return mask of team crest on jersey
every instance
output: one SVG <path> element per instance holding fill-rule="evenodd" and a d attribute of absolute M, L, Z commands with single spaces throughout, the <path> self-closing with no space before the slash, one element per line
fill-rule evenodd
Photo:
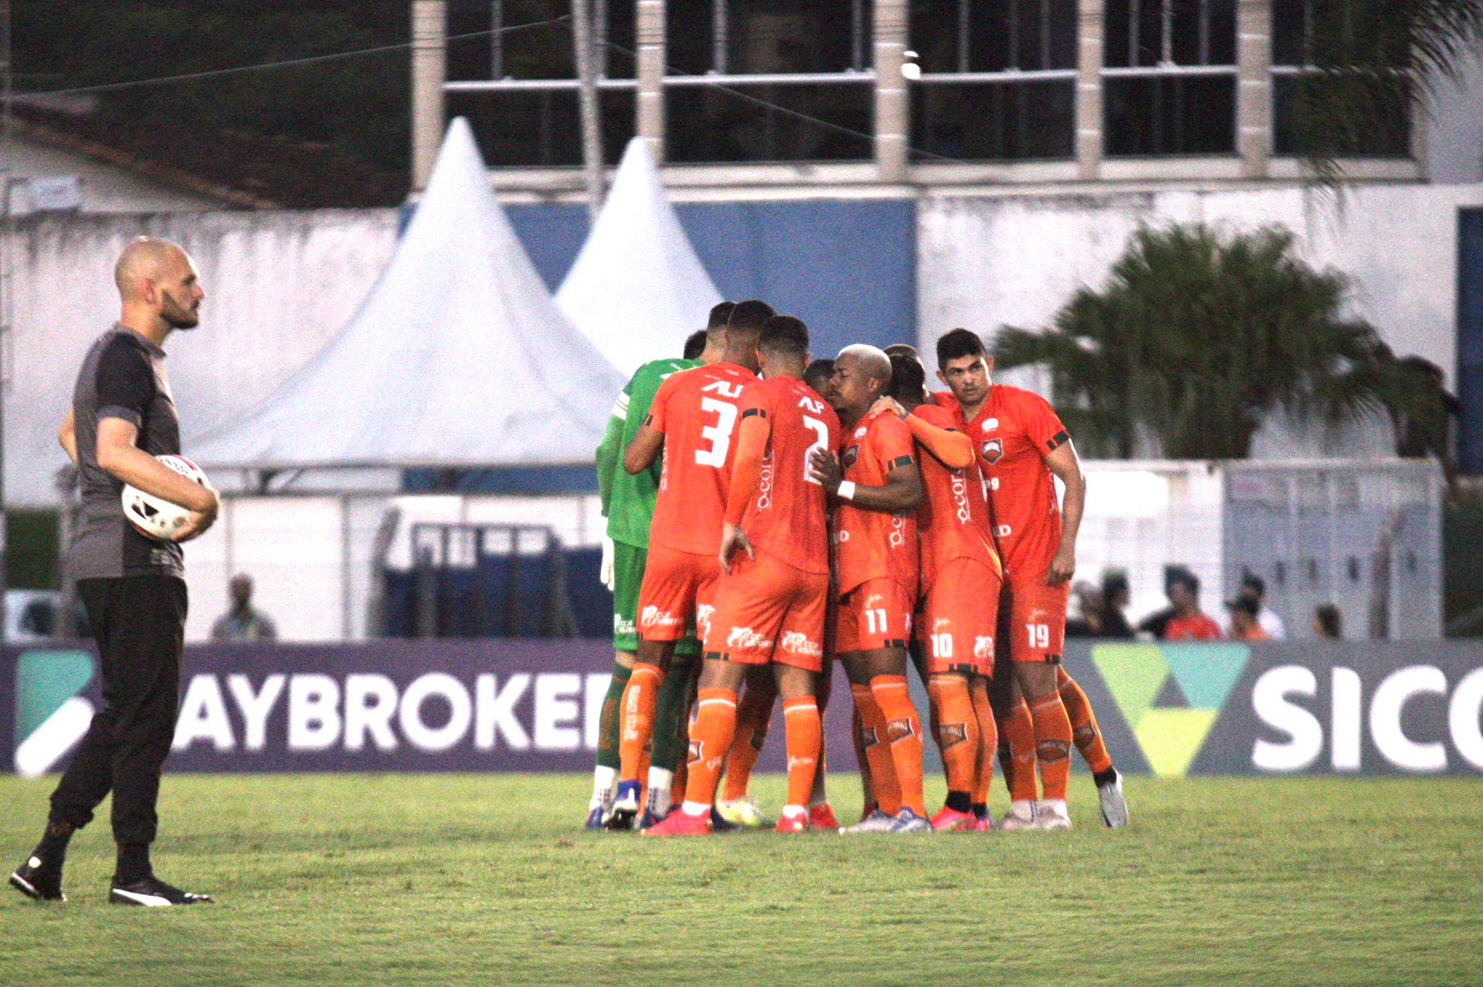
<path fill-rule="evenodd" d="M 843 453 L 842 462 L 845 469 L 852 467 L 858 458 L 859 446 L 851 446 Z"/>
<path fill-rule="evenodd" d="M 982 426 L 984 432 L 992 431 L 998 428 L 999 422 L 997 418 L 990 417 L 985 420 Z"/>
<path fill-rule="evenodd" d="M 999 439 L 990 439 L 984 441 L 981 447 L 981 454 L 984 460 L 991 464 L 996 463 L 1002 457 L 1002 441 Z"/>
<path fill-rule="evenodd" d="M 854 437 L 858 439 L 862 438 L 865 436 L 867 429 L 865 426 L 860 426 L 855 430 Z"/>

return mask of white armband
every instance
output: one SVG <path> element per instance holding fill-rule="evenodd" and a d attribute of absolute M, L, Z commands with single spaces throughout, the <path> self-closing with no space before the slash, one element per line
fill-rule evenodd
<path fill-rule="evenodd" d="M 846 501 L 852 501 L 856 491 L 856 484 L 851 481 L 843 481 L 839 486 L 836 493 L 839 498 Z"/>

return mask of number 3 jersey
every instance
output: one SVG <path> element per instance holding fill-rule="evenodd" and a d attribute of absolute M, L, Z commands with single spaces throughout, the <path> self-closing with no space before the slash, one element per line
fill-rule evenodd
<path fill-rule="evenodd" d="M 889 578 L 904 588 L 908 600 L 914 599 L 918 580 L 918 541 L 915 512 L 891 513 L 861 508 L 841 500 L 835 516 L 835 533 L 838 592 L 841 597 L 870 579 Z M 892 470 L 915 463 L 915 445 L 909 428 L 892 412 L 866 416 L 841 439 L 840 452 L 845 479 L 861 486 L 882 486 Z"/>
<path fill-rule="evenodd" d="M 757 382 L 756 374 L 737 364 L 723 361 L 670 375 L 656 392 L 645 424 L 664 435 L 663 464 L 650 531 L 650 541 L 681 552 L 715 556 L 719 550 L 742 394 L 747 385 Z"/>
<path fill-rule="evenodd" d="M 745 388 L 741 401 L 741 416 L 761 415 L 767 419 L 771 431 L 757 491 L 743 516 L 742 527 L 753 547 L 805 572 L 827 574 L 829 570 L 827 519 L 827 496 L 821 484 L 811 477 L 809 459 L 814 449 L 833 450 L 840 431 L 837 415 L 814 391 L 797 378 L 782 376 L 756 381 Z"/>

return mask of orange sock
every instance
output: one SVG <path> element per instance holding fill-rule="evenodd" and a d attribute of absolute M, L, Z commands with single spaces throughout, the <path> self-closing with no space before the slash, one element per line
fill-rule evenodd
<path fill-rule="evenodd" d="M 891 757 L 900 791 L 901 803 L 922 817 L 926 815 L 923 791 L 922 744 L 919 718 L 910 699 L 906 677 L 894 675 L 886 675 L 873 677 L 870 687 L 886 723 L 886 736 L 889 741 Z"/>
<path fill-rule="evenodd" d="M 1103 742 L 1092 707 L 1084 692 L 1062 667 L 1058 676 L 1058 690 L 1072 727 L 1072 739 L 1093 774 L 1099 774 L 1110 769 L 1112 762 Z"/>
<path fill-rule="evenodd" d="M 1040 697 L 1030 704 L 1043 799 L 1065 801 L 1069 768 L 1069 754 L 1072 738 L 1070 722 L 1058 692 L 1052 692 L 1048 696 Z"/>
<path fill-rule="evenodd" d="M 636 664 L 623 692 L 620 709 L 620 781 L 645 780 L 647 771 L 641 771 L 641 761 L 645 759 L 645 749 L 651 738 L 657 693 L 664 676 L 658 667 L 648 664 Z"/>
<path fill-rule="evenodd" d="M 1035 733 L 1034 722 L 1030 709 L 1022 698 L 1011 703 L 999 726 L 1000 749 L 999 754 L 1006 785 L 1012 801 L 1034 801 L 1037 796 L 1035 773 L 1036 766 Z"/>
<path fill-rule="evenodd" d="M 721 767 L 736 728 L 737 718 L 736 694 L 732 690 L 716 688 L 701 688 L 698 694 L 696 721 L 692 727 L 688 753 L 688 769 L 685 805 L 686 811 L 694 812 L 713 804 Z"/>
<path fill-rule="evenodd" d="M 868 768 L 869 793 L 877 808 L 891 815 L 898 813 L 901 807 L 901 792 L 886 735 L 886 721 L 870 687 L 866 685 L 852 684 L 851 689 L 860 721 L 858 737 L 865 759 L 861 764 Z"/>
<path fill-rule="evenodd" d="M 770 675 L 765 677 L 749 677 L 737 711 L 737 727 L 731 742 L 721 796 L 723 801 L 744 798 L 748 793 L 750 777 L 764 744 L 777 694 L 777 688 Z"/>
<path fill-rule="evenodd" d="M 977 677 L 973 680 L 970 690 L 971 700 L 980 731 L 979 751 L 976 763 L 976 773 L 972 801 L 976 805 L 986 805 L 993 774 L 993 764 L 997 753 L 998 741 L 997 727 L 988 695 L 987 679 Z"/>
<path fill-rule="evenodd" d="M 821 723 L 815 699 L 811 695 L 786 699 L 783 704 L 786 748 L 788 757 L 787 778 L 787 805 L 807 808 L 820 755 Z"/>
<path fill-rule="evenodd" d="M 949 795 L 957 793 L 968 799 L 974 789 L 980 742 L 979 728 L 967 682 L 958 676 L 931 676 L 927 685 L 935 727 L 933 733 L 941 753 Z"/>

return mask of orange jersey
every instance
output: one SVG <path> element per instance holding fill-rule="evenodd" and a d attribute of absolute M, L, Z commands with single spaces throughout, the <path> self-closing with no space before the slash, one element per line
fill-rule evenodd
<path fill-rule="evenodd" d="M 992 530 L 1007 581 L 1041 579 L 1057 549 L 1061 535 L 1061 517 L 1053 477 L 1044 458 L 1071 438 L 1048 401 L 1026 390 L 996 384 L 974 420 L 965 422 L 956 400 L 949 392 L 933 395 L 938 404 L 950 410 L 974 442 L 985 481 Z"/>
<path fill-rule="evenodd" d="M 992 540 L 981 476 L 976 462 L 963 469 L 951 469 L 922 447 L 917 455 L 923 489 L 923 497 L 916 516 L 920 538 L 922 586 L 930 586 L 936 573 L 954 559 L 969 559 L 982 562 L 997 576 L 1001 573 L 1000 561 Z M 938 428 L 963 430 L 954 414 L 934 404 L 921 404 L 910 413 Z"/>
<path fill-rule="evenodd" d="M 656 393 L 645 424 L 664 434 L 663 464 L 650 531 L 651 541 L 676 550 L 701 555 L 714 555 L 719 551 L 741 396 L 746 385 L 758 380 L 751 371 L 727 361 L 678 372 L 666 378 Z"/>
<path fill-rule="evenodd" d="M 773 377 L 747 385 L 740 400 L 741 416 L 763 415 L 767 420 L 771 431 L 758 487 L 742 518 L 742 528 L 753 547 L 808 573 L 829 573 L 828 514 L 827 494 L 821 484 L 810 476 L 809 457 L 815 448 L 830 450 L 837 446 L 840 427 L 836 413 L 809 387 L 794 377 Z"/>
<path fill-rule="evenodd" d="M 862 509 L 842 500 L 835 515 L 835 535 L 838 593 L 842 597 L 869 579 L 885 578 L 896 582 L 914 596 L 917 582 L 918 556 L 915 511 L 898 514 Z M 883 486 L 891 469 L 915 463 L 914 441 L 907 426 L 892 412 L 865 417 L 841 439 L 840 452 L 845 479 L 860 486 Z"/>

